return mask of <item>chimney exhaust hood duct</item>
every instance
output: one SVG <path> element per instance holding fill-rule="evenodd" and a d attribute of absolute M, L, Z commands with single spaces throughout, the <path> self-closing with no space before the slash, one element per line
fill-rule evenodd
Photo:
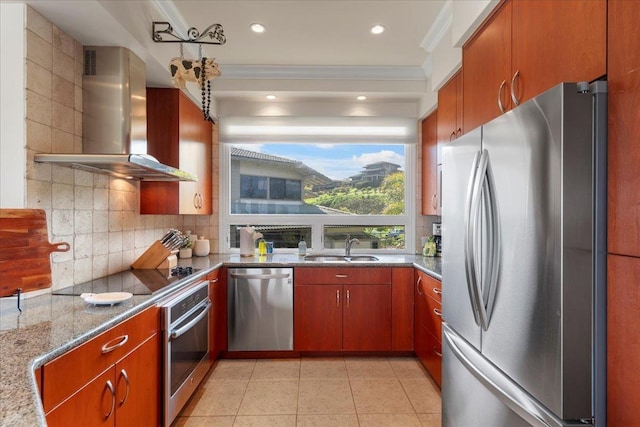
<path fill-rule="evenodd" d="M 196 181 L 197 177 L 192 174 L 158 162 L 154 157 L 147 155 L 146 86 L 146 71 L 144 62 L 129 50 L 122 47 L 96 46 L 84 46 L 83 98 L 83 154 L 36 154 L 35 161 L 55 164 L 100 173 L 110 174 L 121 178 L 151 181 Z"/>

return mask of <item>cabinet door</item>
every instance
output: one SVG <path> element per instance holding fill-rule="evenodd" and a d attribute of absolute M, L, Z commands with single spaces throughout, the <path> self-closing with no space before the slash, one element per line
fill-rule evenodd
<path fill-rule="evenodd" d="M 608 274 L 607 359 L 607 424 L 611 426 L 628 426 L 637 425 L 637 409 L 640 405 L 640 343 L 637 326 L 640 322 L 640 293 L 638 289 L 638 279 L 640 275 L 640 258 L 612 255 L 608 255 Z"/>
<path fill-rule="evenodd" d="M 110 367 L 96 378 L 84 386 L 69 398 L 46 414 L 47 425 L 50 427 L 66 427 L 72 425 L 80 425 L 88 427 L 103 426 L 115 426 L 116 412 L 116 402 L 114 378 L 114 368 Z"/>
<path fill-rule="evenodd" d="M 391 350 L 391 285 L 344 285 L 343 331 L 343 349 L 347 351 L 384 351 Z"/>
<path fill-rule="evenodd" d="M 562 82 L 591 81 L 606 75 L 606 34 L 607 4 L 606 0 L 558 1 L 554 0 L 519 0 L 512 2 L 512 78 L 517 71 L 518 75 L 513 81 L 512 89 L 518 101 L 523 102 Z"/>
<path fill-rule="evenodd" d="M 509 93 L 511 73 L 511 26 L 512 2 L 506 2 L 485 25 L 463 48 L 463 126 L 464 132 L 466 133 L 502 114 L 498 104 L 499 96 L 505 110 L 512 108 Z"/>
<path fill-rule="evenodd" d="M 180 121 L 179 125 L 180 163 L 180 168 L 195 174 L 198 178 L 198 182 L 180 182 L 180 200 L 179 205 L 181 214 L 205 214 L 210 215 L 212 211 L 211 192 L 211 170 L 212 130 L 211 123 L 203 120 L 202 111 L 181 93 L 179 100 Z"/>
<path fill-rule="evenodd" d="M 608 121 L 608 252 L 640 257 L 640 162 L 640 39 L 637 28 L 640 21 L 640 4 L 634 1 L 612 0 L 608 4 L 608 15 L 609 19 L 608 32 L 609 43 L 608 56 L 608 106 L 609 110 Z"/>
<path fill-rule="evenodd" d="M 128 426 L 135 427 L 144 425 L 150 427 L 159 426 L 161 418 L 161 391 L 162 387 L 161 378 L 161 339 L 159 334 L 155 334 L 125 358 L 116 364 L 115 368 L 116 382 L 116 423 L 118 427 Z"/>
<path fill-rule="evenodd" d="M 302 285 L 295 287 L 294 308 L 294 348 L 298 351 L 340 351 L 342 347 L 342 327 L 343 323 L 342 312 L 343 298 L 341 285 Z"/>
<path fill-rule="evenodd" d="M 211 321 L 210 328 L 210 361 L 213 362 L 222 352 L 226 350 L 227 342 L 227 307 L 225 273 L 219 269 L 206 276 L 210 283 L 209 293 L 212 304 L 212 309 L 210 317 Z"/>
<path fill-rule="evenodd" d="M 428 347 L 427 338 L 428 333 L 425 327 L 426 321 L 425 316 L 428 316 L 428 308 L 425 296 L 421 286 L 421 279 L 419 280 L 421 273 L 416 271 L 413 285 L 414 291 L 415 308 L 414 335 L 414 343 L 415 353 L 424 365 L 426 360 Z"/>
<path fill-rule="evenodd" d="M 392 268 L 392 330 L 391 334 L 393 351 L 409 351 L 413 350 L 414 336 L 414 294 L 413 283 L 414 269 L 410 267 L 404 268 Z"/>
<path fill-rule="evenodd" d="M 437 126 L 437 112 L 434 112 L 423 120 L 421 125 L 422 135 L 422 215 L 437 215 L 438 198 L 437 181 L 437 165 L 439 164 Z"/>
<path fill-rule="evenodd" d="M 440 146 L 449 142 L 458 137 L 462 134 L 462 128 L 458 124 L 458 118 L 459 114 L 458 107 L 458 102 L 461 95 L 461 85 L 462 73 L 458 71 L 438 92 L 438 108 L 437 131 L 437 139 Z"/>

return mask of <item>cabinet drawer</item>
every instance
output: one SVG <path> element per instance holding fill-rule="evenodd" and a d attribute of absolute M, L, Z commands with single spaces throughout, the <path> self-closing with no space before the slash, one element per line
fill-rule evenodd
<path fill-rule="evenodd" d="M 441 386 L 442 368 L 442 347 L 441 342 L 428 332 L 426 335 L 426 344 L 425 355 L 423 361 L 424 365 L 432 377 L 439 386 Z"/>
<path fill-rule="evenodd" d="M 438 280 L 419 270 L 418 275 L 419 285 L 421 289 L 422 293 L 431 297 L 441 302 L 442 287 L 442 283 Z"/>
<path fill-rule="evenodd" d="M 106 369 L 121 359 L 159 330 L 159 313 L 158 308 L 154 306 L 115 326 L 87 342 L 44 365 L 42 372 L 42 397 L 45 414 L 62 401 Z"/>
<path fill-rule="evenodd" d="M 302 268 L 296 268 L 294 274 L 294 281 L 296 285 L 315 284 L 344 284 L 355 285 L 359 284 L 366 285 L 390 285 L 392 276 L 391 272 L 391 268 L 381 267 L 383 268 L 373 267 L 336 267 L 324 268 L 304 267 Z"/>
<path fill-rule="evenodd" d="M 426 322 L 425 326 L 429 333 L 441 341 L 442 339 L 442 308 L 441 303 L 426 295 L 422 297 L 426 299 L 426 305 L 428 309 L 428 312 L 425 317 Z"/>

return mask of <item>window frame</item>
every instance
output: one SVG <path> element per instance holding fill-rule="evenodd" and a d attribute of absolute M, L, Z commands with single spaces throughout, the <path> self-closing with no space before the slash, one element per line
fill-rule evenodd
<path fill-rule="evenodd" d="M 219 253 L 239 253 L 239 249 L 229 247 L 230 243 L 229 227 L 233 225 L 244 226 L 268 225 L 281 224 L 311 227 L 312 239 L 307 244 L 310 251 L 317 252 L 342 252 L 338 249 L 324 250 L 324 225 L 396 226 L 402 224 L 405 228 L 405 249 L 374 249 L 375 253 L 384 254 L 410 254 L 415 252 L 415 240 L 409 236 L 415 236 L 416 228 L 415 210 L 416 188 L 416 162 L 411 160 L 416 158 L 416 144 L 406 143 L 397 143 L 404 146 L 405 163 L 403 167 L 405 175 L 405 207 L 403 215 L 317 215 L 311 214 L 289 215 L 262 215 L 230 214 L 231 202 L 230 198 L 231 190 L 230 176 L 231 156 L 231 143 L 220 142 L 219 147 L 220 168 L 219 203 Z M 295 253 L 297 249 L 274 248 L 276 253 Z M 352 252 L 357 254 L 358 248 L 354 247 Z M 260 141 L 255 143 L 260 146 Z M 377 145 L 372 143 L 368 145 Z"/>

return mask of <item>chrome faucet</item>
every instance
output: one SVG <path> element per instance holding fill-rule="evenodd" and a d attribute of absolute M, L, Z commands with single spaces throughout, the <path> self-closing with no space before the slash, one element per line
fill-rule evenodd
<path fill-rule="evenodd" d="M 350 235 L 347 235 L 345 242 L 345 256 L 350 256 L 350 254 L 351 248 L 353 244 L 359 245 L 360 241 L 356 238 L 351 239 Z"/>

